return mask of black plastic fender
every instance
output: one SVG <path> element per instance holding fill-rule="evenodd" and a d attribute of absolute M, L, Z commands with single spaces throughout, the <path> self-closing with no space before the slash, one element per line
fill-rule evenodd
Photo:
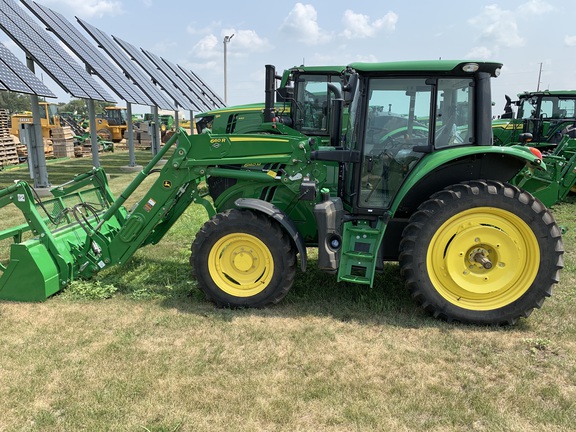
<path fill-rule="evenodd" d="M 307 262 L 306 246 L 303 239 L 293 222 L 286 213 L 269 202 L 258 199 L 250 198 L 239 198 L 235 201 L 235 205 L 240 208 L 246 208 L 261 212 L 271 217 L 281 224 L 281 225 L 292 238 L 297 248 L 300 258 L 300 264 L 302 272 L 306 272 Z"/>

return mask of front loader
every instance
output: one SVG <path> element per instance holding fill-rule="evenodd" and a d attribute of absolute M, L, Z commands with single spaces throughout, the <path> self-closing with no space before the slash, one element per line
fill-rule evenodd
<path fill-rule="evenodd" d="M 492 147 L 490 79 L 498 74 L 501 64 L 488 62 L 430 61 L 348 65 L 332 104 L 329 143 L 317 136 L 309 136 L 276 120 L 273 99 L 267 96 L 263 122 L 253 134 L 211 134 L 187 135 L 181 128 L 117 199 L 111 195 L 102 169 L 91 171 L 54 190 L 55 199 L 39 203 L 25 181 L 0 191 L 0 206 L 15 205 L 24 213 L 27 223 L 0 233 L 0 239 L 13 239 L 10 258 L 2 268 L 0 298 L 21 301 L 42 301 L 77 278 L 87 278 L 109 266 L 125 263 L 138 248 L 157 243 L 192 202 L 205 207 L 209 219 L 192 240 L 190 263 L 199 288 L 216 305 L 230 307 L 264 307 L 279 302 L 290 290 L 298 268 L 305 272 L 308 266 L 307 247 L 318 248 L 317 266 L 341 282 L 373 286 L 375 275 L 386 261 L 398 261 L 410 295 L 429 313 L 443 320 L 482 324 L 512 324 L 541 305 L 559 279 L 563 256 L 562 234 L 549 210 L 529 193 L 509 183 L 519 172 L 545 170 L 539 152 L 524 146 Z M 149 175 L 156 175 L 155 165 L 165 156 L 168 160 L 134 209 L 127 211 L 123 205 Z M 275 80 L 271 67 L 266 82 Z"/>

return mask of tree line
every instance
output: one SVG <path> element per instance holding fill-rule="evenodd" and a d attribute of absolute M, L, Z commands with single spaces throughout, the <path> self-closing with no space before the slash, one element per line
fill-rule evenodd
<path fill-rule="evenodd" d="M 7 109 L 12 114 L 25 111 L 31 111 L 31 103 L 30 96 L 18 93 L 7 91 L 0 91 L 0 108 Z M 72 113 L 79 116 L 86 117 L 88 116 L 88 106 L 85 100 L 81 99 L 71 99 L 68 103 L 60 102 L 55 102 L 58 108 L 58 112 L 63 112 Z M 105 107 L 117 105 L 115 103 L 98 101 L 95 101 L 95 114 L 105 113 Z M 39 99 L 41 100 L 51 102 L 43 98 Z"/>

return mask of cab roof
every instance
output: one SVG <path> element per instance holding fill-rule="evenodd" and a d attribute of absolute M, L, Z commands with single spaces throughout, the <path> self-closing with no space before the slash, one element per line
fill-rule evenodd
<path fill-rule="evenodd" d="M 380 74 L 393 73 L 413 74 L 432 73 L 436 74 L 441 73 L 461 75 L 465 76 L 471 73 L 463 70 L 464 65 L 473 64 L 478 65 L 478 71 L 486 72 L 493 76 L 498 76 L 503 63 L 469 60 L 426 60 L 422 61 L 410 61 L 388 62 L 375 63 L 355 62 L 348 66 L 359 72 L 376 75 Z"/>

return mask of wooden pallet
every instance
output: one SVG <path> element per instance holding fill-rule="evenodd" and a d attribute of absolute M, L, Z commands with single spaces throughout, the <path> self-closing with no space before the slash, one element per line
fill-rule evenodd
<path fill-rule="evenodd" d="M 15 143 L 11 135 L 8 127 L 9 117 L 9 113 L 7 109 L 0 109 L 0 166 L 15 165 L 19 163 L 19 158 Z"/>

